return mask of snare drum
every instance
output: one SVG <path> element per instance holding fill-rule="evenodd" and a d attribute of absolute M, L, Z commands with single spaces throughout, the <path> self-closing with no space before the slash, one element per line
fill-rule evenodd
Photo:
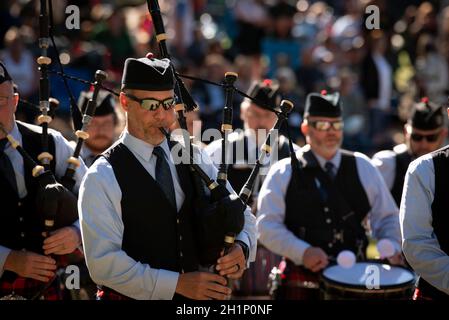
<path fill-rule="evenodd" d="M 356 264 L 348 270 L 337 265 L 326 268 L 322 273 L 320 284 L 322 296 L 325 300 L 352 300 L 375 299 L 407 300 L 412 298 L 416 280 L 415 275 L 407 269 L 401 267 L 373 262 L 361 262 Z"/>

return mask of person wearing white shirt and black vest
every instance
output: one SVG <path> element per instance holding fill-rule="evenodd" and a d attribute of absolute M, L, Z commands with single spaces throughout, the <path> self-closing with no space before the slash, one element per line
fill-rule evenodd
<path fill-rule="evenodd" d="M 44 240 L 41 234 L 44 230 L 43 217 L 39 214 L 36 200 L 38 189 L 38 184 L 32 176 L 32 169 L 17 150 L 8 141 L 3 132 L 0 132 L 0 193 L 2 197 L 2 221 L 0 225 L 0 297 L 12 294 L 21 296 L 27 299 L 40 298 L 40 291 L 44 299 L 53 300 L 61 298 L 58 281 L 54 281 L 56 266 L 56 258 L 74 252 L 81 244 L 81 235 L 79 229 L 78 221 L 71 225 L 60 228 Z M 15 113 L 19 99 L 19 93 L 14 93 L 13 83 L 4 65 L 0 61 L 0 122 L 6 130 L 24 149 L 37 163 L 37 156 L 42 152 L 41 141 L 43 128 L 15 120 Z M 50 165 L 51 171 L 59 178 L 63 176 L 67 167 L 67 159 L 74 153 L 69 143 L 59 132 L 49 129 L 48 150 L 54 157 Z M 76 193 L 86 169 L 82 161 L 75 175 L 76 183 L 73 191 Z M 47 285 L 48 289 L 44 290 Z"/>
<path fill-rule="evenodd" d="M 445 126 L 443 107 L 430 102 L 426 96 L 421 102 L 414 105 L 410 118 L 404 126 L 405 143 L 395 146 L 393 150 L 387 150 L 381 151 L 375 154 L 372 161 L 375 166 L 379 169 L 398 206 L 400 205 L 405 175 L 410 162 L 423 155 L 429 153 L 438 149 L 442 146 L 447 135 L 447 129 Z"/>
<path fill-rule="evenodd" d="M 179 298 L 202 299 L 227 299 L 231 293 L 226 278 L 239 278 L 250 261 L 254 261 L 256 243 L 255 234 L 255 220 L 248 207 L 245 212 L 245 225 L 234 246 L 228 254 L 218 259 L 217 266 L 218 274 L 200 271 L 198 246 L 195 239 L 194 212 L 197 200 L 189 166 L 175 163 L 171 149 L 176 142 L 167 140 L 159 129 L 171 127 L 176 118 L 174 107 L 174 79 L 169 59 L 157 59 L 150 57 L 126 60 L 123 74 L 120 104 L 126 112 L 127 125 L 119 140 L 90 167 L 81 187 L 79 204 L 81 227 L 86 258 L 91 277 L 100 287 L 98 299 L 175 299 Z M 211 177 L 215 178 L 218 172 L 206 155 L 198 149 L 194 149 L 204 160 L 199 165 Z M 234 192 L 228 183 L 228 190 Z"/>
<path fill-rule="evenodd" d="M 364 259 L 368 240 L 364 226 L 367 219 L 374 237 L 390 239 L 396 248 L 395 260 L 400 254 L 400 236 L 398 216 L 398 209 L 380 174 L 364 154 L 341 150 L 343 124 L 341 116 L 341 107 L 338 93 L 330 94 L 324 93 L 310 93 L 307 98 L 303 124 L 301 128 L 308 144 L 296 153 L 299 162 L 291 163 L 291 158 L 284 159 L 272 166 L 259 193 L 257 223 L 260 242 L 274 252 L 285 257 L 287 264 L 282 282 L 276 293 L 277 299 L 319 299 L 318 280 L 318 272 L 327 266 L 331 257 L 335 258 L 343 250 L 352 250 L 360 261 Z M 300 284 L 315 284 L 309 287 Z"/>
<path fill-rule="evenodd" d="M 264 108 L 246 97 L 241 103 L 240 116 L 244 123 L 244 131 L 236 130 L 229 137 L 229 148 L 233 151 L 227 153 L 229 166 L 228 173 L 228 179 L 235 190 L 241 190 L 248 178 L 261 151 L 260 149 L 265 140 L 266 136 L 276 123 L 277 117 L 275 113 L 265 108 L 270 107 L 274 110 L 278 110 L 281 99 L 278 89 L 278 85 L 268 78 L 262 81 L 254 81 L 247 93 L 251 97 L 264 106 Z M 235 294 L 253 296 L 268 295 L 267 283 L 269 274 L 273 266 L 281 259 L 262 246 L 258 245 L 256 262 L 246 271 L 239 284 Z M 252 196 L 249 200 L 249 205 L 253 207 L 253 213 L 256 213 L 255 203 L 257 202 L 257 195 L 270 166 L 274 163 L 289 156 L 288 138 L 278 132 L 271 132 L 271 140 L 272 152 L 265 158 L 253 189 Z M 209 144 L 205 149 L 214 162 L 218 168 L 221 162 L 222 144 L 221 138 Z M 294 150 L 300 149 L 294 144 Z"/>
<path fill-rule="evenodd" d="M 119 123 L 118 116 L 115 109 L 117 104 L 112 94 L 100 90 L 97 99 L 97 105 L 94 116 L 89 124 L 87 131 L 89 137 L 83 144 L 80 154 L 87 167 L 90 167 L 98 155 L 99 155 L 113 144 L 116 139 L 116 129 Z M 93 91 L 82 91 L 78 100 L 78 107 L 84 115 L 89 99 L 92 99 Z"/>
<path fill-rule="evenodd" d="M 449 234 L 447 228 L 449 224 L 448 216 L 449 208 L 449 187 L 448 183 L 449 171 L 449 145 L 438 150 L 422 156 L 411 163 L 406 173 L 400 211 L 400 221 L 402 237 L 402 248 L 407 261 L 420 277 L 413 300 L 447 300 L 449 296 Z"/>

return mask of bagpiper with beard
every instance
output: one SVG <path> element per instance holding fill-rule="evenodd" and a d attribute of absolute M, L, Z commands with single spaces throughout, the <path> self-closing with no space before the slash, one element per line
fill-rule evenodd
<path fill-rule="evenodd" d="M 98 298 L 105 300 L 109 299 L 175 299 L 179 298 L 202 299 L 227 299 L 231 293 L 226 278 L 235 279 L 240 278 L 244 270 L 254 258 L 256 245 L 255 220 L 248 207 L 245 212 L 245 222 L 243 231 L 237 235 L 236 242 L 227 255 L 217 259 L 218 274 L 200 270 L 198 248 L 194 232 L 196 198 L 190 167 L 181 163 L 175 163 L 171 150 L 177 142 L 167 140 L 159 128 L 169 128 L 176 121 L 174 90 L 174 76 L 168 59 L 156 59 L 149 56 L 145 58 L 126 60 L 123 74 L 120 103 L 126 114 L 127 125 L 118 141 L 109 149 L 90 167 L 81 187 L 79 203 L 82 235 L 87 265 L 93 280 L 99 285 Z M 218 172 L 205 153 L 195 148 L 204 161 L 199 164 L 208 176 L 216 178 Z M 234 192 L 228 183 L 228 191 Z"/>
<path fill-rule="evenodd" d="M 251 97 L 256 101 L 245 98 L 242 102 L 240 108 L 240 117 L 244 123 L 244 130 L 237 130 L 229 135 L 228 161 L 230 165 L 228 169 L 228 179 L 234 190 L 241 190 L 248 178 L 261 151 L 261 147 L 266 137 L 275 124 L 277 119 L 274 109 L 278 111 L 281 99 L 278 89 L 278 85 L 268 78 L 262 81 L 254 81 L 247 93 Z M 280 257 L 272 253 L 262 246 L 258 244 L 256 261 L 250 267 L 239 282 L 235 294 L 240 296 L 263 296 L 268 295 L 267 283 L 269 274 L 273 267 L 280 261 Z M 288 138 L 278 132 L 272 132 L 270 137 L 272 149 L 269 155 L 265 158 L 256 180 L 249 203 L 253 209 L 253 213 L 256 214 L 257 195 L 264 179 L 271 165 L 282 159 L 289 157 L 290 153 L 288 142 Z M 218 168 L 221 162 L 222 144 L 221 138 L 209 144 L 205 149 Z M 298 150 L 300 146 L 294 145 L 294 149 Z"/>
<path fill-rule="evenodd" d="M 111 146 L 116 141 L 116 129 L 119 123 L 117 112 L 115 108 L 117 104 L 112 94 L 100 90 L 97 99 L 97 105 L 94 116 L 89 124 L 87 132 L 89 134 L 89 138 L 83 144 L 80 155 L 85 162 L 86 166 L 90 167 L 97 156 L 99 155 Z M 83 114 L 87 106 L 89 99 L 92 99 L 93 93 L 92 91 L 82 91 L 77 105 Z"/>
<path fill-rule="evenodd" d="M 373 157 L 373 163 L 380 171 L 398 206 L 400 206 L 405 174 L 410 163 L 417 158 L 423 155 L 439 149 L 443 144 L 447 135 L 447 129 L 445 126 L 443 107 L 435 104 L 428 100 L 428 98 L 423 98 L 421 102 L 414 105 L 410 118 L 404 126 L 405 143 L 395 146 L 393 150 L 386 150 L 376 153 Z"/>

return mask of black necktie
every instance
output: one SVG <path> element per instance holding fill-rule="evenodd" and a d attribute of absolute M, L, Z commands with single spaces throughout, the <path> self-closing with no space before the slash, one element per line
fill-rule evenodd
<path fill-rule="evenodd" d="M 169 165 L 166 159 L 164 150 L 159 145 L 153 149 L 153 154 L 155 154 L 157 158 L 156 167 L 156 180 L 161 188 L 164 192 L 167 198 L 173 207 L 173 208 L 177 209 L 176 203 L 176 199 L 175 194 L 173 181 Z"/>
<path fill-rule="evenodd" d="M 8 141 L 5 137 L 4 139 L 0 139 L 0 171 L 5 177 L 15 192 L 17 194 L 18 194 L 18 190 L 15 175 L 14 169 L 11 162 L 9 158 L 4 151 L 5 151 L 6 143 L 7 145 Z"/>
<path fill-rule="evenodd" d="M 335 176 L 336 176 L 335 167 L 333 163 L 329 161 L 325 163 L 325 170 L 328 175 L 331 179 L 332 180 L 334 180 Z"/>

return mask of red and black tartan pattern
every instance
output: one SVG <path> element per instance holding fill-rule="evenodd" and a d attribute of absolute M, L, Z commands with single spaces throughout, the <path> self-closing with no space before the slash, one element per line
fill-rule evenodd
<path fill-rule="evenodd" d="M 320 288 L 306 288 L 307 283 L 317 285 L 319 284 L 319 275 L 307 270 L 300 266 L 296 266 L 289 262 L 284 272 L 281 276 L 281 283 L 275 292 L 273 298 L 276 300 L 319 300 L 321 295 L 320 294 Z"/>
<path fill-rule="evenodd" d="M 32 299 L 41 291 L 46 287 L 46 283 L 34 279 L 21 277 L 17 277 L 14 282 L 0 281 L 0 297 L 4 297 L 13 293 L 17 295 L 21 296 L 27 299 Z M 44 291 L 42 295 L 35 299 L 54 300 L 62 300 L 61 290 L 59 288 L 59 283 L 58 279 L 54 279 L 50 286 Z"/>
<path fill-rule="evenodd" d="M 97 293 L 96 295 L 96 299 L 100 301 L 115 300 L 134 300 L 113 290 L 105 287 L 98 287 Z"/>
<path fill-rule="evenodd" d="M 419 300 L 423 301 L 427 301 L 434 300 L 430 297 L 426 296 L 425 297 L 422 293 L 419 288 L 416 288 L 413 295 L 412 300 L 419 301 Z"/>
<path fill-rule="evenodd" d="M 62 300 L 63 296 L 63 293 L 60 287 L 60 283 L 58 277 L 51 279 L 52 283 L 46 288 L 46 283 L 34 279 L 21 277 L 18 276 L 13 282 L 5 281 L 0 281 L 0 297 L 9 295 L 13 293 L 17 295 L 21 296 L 27 299 L 31 299 L 35 297 L 41 290 L 43 294 L 36 299 L 53 300 Z M 68 255 L 64 255 L 60 256 L 53 256 L 57 262 L 58 268 L 65 268 L 70 264 L 68 260 Z"/>

